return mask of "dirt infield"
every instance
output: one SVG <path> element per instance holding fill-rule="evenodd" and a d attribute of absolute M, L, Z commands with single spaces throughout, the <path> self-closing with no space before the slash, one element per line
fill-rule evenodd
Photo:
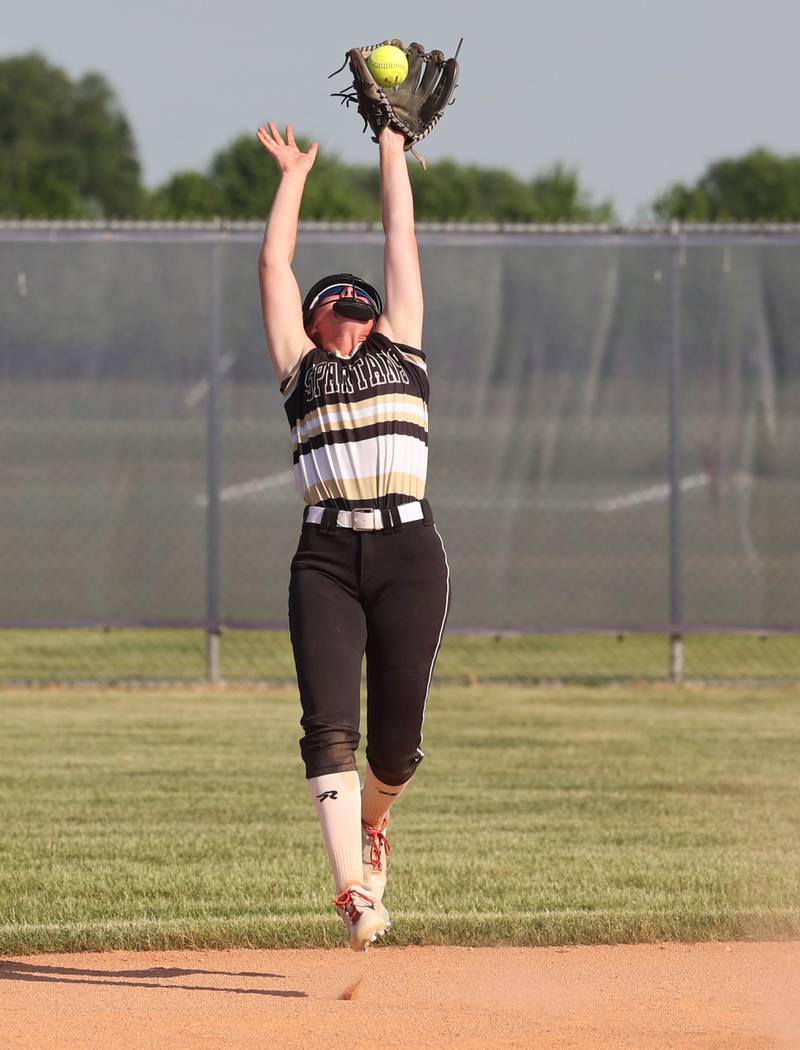
<path fill-rule="evenodd" d="M 650 1050 L 655 1047 L 685 1050 L 748 1050 L 800 1048 L 800 943 L 736 943 L 552 948 L 377 948 L 360 958 L 346 950 L 222 951 L 53 955 L 0 960 L 2 1045 L 9 1050 L 82 1050 L 88 1048 L 236 1050 L 315 1050 L 390 1050 L 432 1046 L 440 1050 L 495 1050 L 526 1047 Z"/>

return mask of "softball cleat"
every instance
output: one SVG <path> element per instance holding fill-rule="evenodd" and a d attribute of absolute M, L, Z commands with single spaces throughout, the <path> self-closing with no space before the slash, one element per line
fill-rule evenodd
<path fill-rule="evenodd" d="M 379 826 L 371 826 L 363 821 L 361 826 L 362 836 L 362 850 L 363 886 L 376 902 L 382 902 L 387 880 L 387 859 L 392 851 L 386 836 L 389 816 L 385 816 Z"/>
<path fill-rule="evenodd" d="M 348 936 L 350 948 L 357 952 L 365 951 L 370 943 L 375 942 L 379 933 L 383 933 L 389 924 L 388 913 L 381 903 L 377 901 L 366 891 L 365 887 L 356 885 L 348 887 L 332 901 L 344 923 Z"/>

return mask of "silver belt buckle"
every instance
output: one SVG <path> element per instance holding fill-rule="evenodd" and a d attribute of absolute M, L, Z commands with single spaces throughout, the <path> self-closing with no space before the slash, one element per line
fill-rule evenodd
<path fill-rule="evenodd" d="M 375 531 L 375 527 L 374 509 L 370 508 L 355 508 L 351 513 L 352 530 L 356 531 Z"/>

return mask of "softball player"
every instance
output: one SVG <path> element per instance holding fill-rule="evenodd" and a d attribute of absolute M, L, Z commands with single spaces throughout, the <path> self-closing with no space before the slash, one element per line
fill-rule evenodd
<path fill-rule="evenodd" d="M 299 544 L 290 569 L 289 622 L 303 712 L 301 748 L 309 790 L 318 813 L 336 887 L 333 902 L 346 925 L 351 949 L 361 951 L 391 924 L 383 900 L 389 844 L 386 837 L 389 811 L 422 761 L 422 724 L 435 659 L 442 639 L 450 595 L 447 558 L 424 494 L 427 460 L 428 379 L 422 346 L 423 298 L 411 190 L 401 135 L 386 127 L 379 137 L 381 203 L 385 242 L 384 254 L 385 308 L 376 289 L 355 275 L 335 274 L 321 278 L 303 300 L 291 268 L 303 189 L 318 150 L 299 151 L 290 125 L 284 138 L 272 122 L 258 130 L 258 139 L 278 165 L 282 177 L 269 216 L 258 264 L 266 341 L 284 399 L 291 432 L 295 481 L 306 504 Z M 364 653 L 367 661 L 367 770 L 362 790 L 354 757 L 359 741 L 360 677 Z"/>

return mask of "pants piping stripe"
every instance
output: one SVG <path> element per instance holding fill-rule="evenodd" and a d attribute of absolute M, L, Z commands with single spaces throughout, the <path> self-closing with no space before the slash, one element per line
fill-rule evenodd
<path fill-rule="evenodd" d="M 434 667 L 442 643 L 444 630 L 448 614 L 450 594 L 450 569 L 445 547 L 441 536 L 435 525 L 433 527 L 441 545 L 445 561 L 447 577 L 444 612 L 436 646 L 429 672 L 420 728 L 420 745 L 423 739 L 422 727 L 424 722 Z M 424 756 L 423 750 L 419 746 L 417 750 L 420 755 Z"/>

